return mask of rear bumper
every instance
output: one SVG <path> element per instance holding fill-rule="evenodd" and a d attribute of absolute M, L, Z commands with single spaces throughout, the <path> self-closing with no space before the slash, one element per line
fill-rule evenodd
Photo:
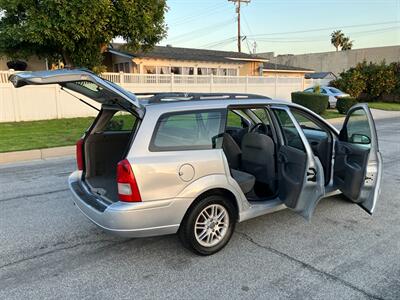
<path fill-rule="evenodd" d="M 142 237 L 172 234 L 176 233 L 185 213 L 191 202 L 189 198 L 184 198 L 142 202 L 133 203 L 117 202 L 109 204 L 104 201 L 100 197 L 89 192 L 86 187 L 82 184 L 81 179 L 82 171 L 76 171 L 69 176 L 69 186 L 74 196 L 73 201 L 82 213 L 95 224 L 107 232 L 121 236 L 128 237 Z"/>

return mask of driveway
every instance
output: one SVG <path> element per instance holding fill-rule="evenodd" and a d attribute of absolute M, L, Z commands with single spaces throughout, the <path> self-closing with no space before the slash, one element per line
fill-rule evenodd
<path fill-rule="evenodd" d="M 211 257 L 199 257 L 182 248 L 176 236 L 169 236 L 141 239 L 124 239 L 107 235 L 92 224 L 73 206 L 66 182 L 68 174 L 75 168 L 75 162 L 69 158 L 0 166 L 0 299 L 51 298 L 63 299 L 80 298 L 113 299 L 117 298 L 148 299 L 160 298 L 179 299 L 235 298 L 262 299 L 292 298 L 339 299 L 400 299 L 400 118 L 377 121 L 379 139 L 384 161 L 382 193 L 373 218 L 360 208 L 337 196 L 321 201 L 310 224 L 287 209 L 239 224 L 231 241 L 225 249 Z"/>

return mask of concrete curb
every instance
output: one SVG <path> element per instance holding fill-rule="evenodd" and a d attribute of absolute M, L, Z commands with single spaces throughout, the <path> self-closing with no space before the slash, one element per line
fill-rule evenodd
<path fill-rule="evenodd" d="M 67 156 L 75 155 L 75 146 L 63 146 L 65 147 L 60 147 L 40 149 L 21 151 L 10 152 L 0 153 L 0 164 L 7 163 L 36 160 L 43 160 L 51 158 Z"/>

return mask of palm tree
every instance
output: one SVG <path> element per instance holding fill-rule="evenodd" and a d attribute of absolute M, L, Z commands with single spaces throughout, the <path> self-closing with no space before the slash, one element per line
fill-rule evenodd
<path fill-rule="evenodd" d="M 341 48 L 342 51 L 351 50 L 353 46 L 353 41 L 351 41 L 349 37 L 344 37 L 342 41 Z"/>
<path fill-rule="evenodd" d="M 335 30 L 331 35 L 331 43 L 336 49 L 337 52 L 339 50 L 339 46 L 341 46 L 345 37 L 341 30 Z"/>

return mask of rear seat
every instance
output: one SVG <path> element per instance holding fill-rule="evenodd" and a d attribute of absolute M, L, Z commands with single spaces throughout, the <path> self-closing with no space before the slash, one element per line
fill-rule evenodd
<path fill-rule="evenodd" d="M 256 177 L 248 173 L 233 169 L 231 169 L 231 173 L 232 177 L 236 180 L 243 192 L 245 194 L 249 192 L 253 189 L 255 183 Z"/>

